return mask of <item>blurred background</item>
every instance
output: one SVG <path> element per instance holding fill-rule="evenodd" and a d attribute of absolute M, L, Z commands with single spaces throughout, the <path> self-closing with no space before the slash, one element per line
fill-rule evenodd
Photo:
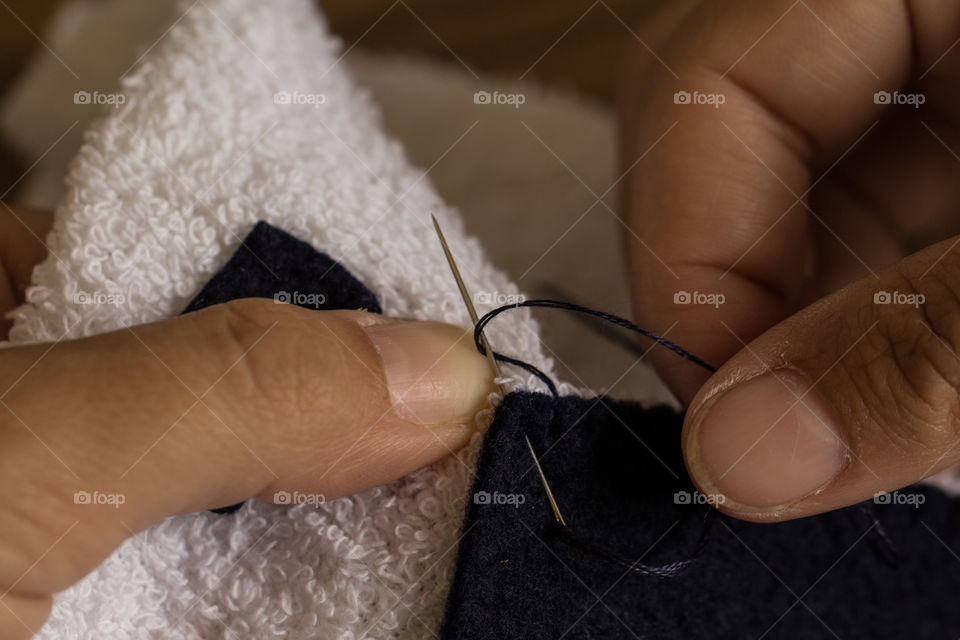
<path fill-rule="evenodd" d="M 461 0 L 363 0 L 323 0 L 319 2 L 335 31 L 349 44 L 368 51 L 412 54 L 457 63 L 457 58 L 477 71 L 528 79 L 587 95 L 611 104 L 616 95 L 616 77 L 623 46 L 631 36 L 626 25 L 637 24 L 651 0 L 490 0 L 480 3 Z M 33 51 L 44 46 L 39 39 L 61 0 L 0 0 L 0 96 L 5 92 Z M 0 192 L 4 192 L 29 165 L 4 146 L 0 148 Z"/>
<path fill-rule="evenodd" d="M 401 143 L 414 166 L 422 167 L 444 201 L 458 208 L 470 234 L 480 239 L 491 262 L 506 272 L 528 297 L 564 299 L 629 317 L 632 313 L 624 253 L 627 226 L 618 204 L 623 172 L 617 161 L 618 132 L 614 110 L 623 49 L 638 38 L 633 30 L 654 5 L 654 0 L 490 0 L 480 3 L 457 0 L 319 0 L 332 31 L 344 41 L 343 61 L 354 81 L 369 90 L 381 110 L 386 132 Z M 166 35 L 166 25 L 179 20 L 170 0 L 0 0 L 0 199 L 52 208 L 62 194 L 67 167 L 96 111 L 64 103 L 76 89 L 107 91 Z M 555 362 L 557 378 L 616 397 L 644 401 L 661 401 L 666 393 L 650 368 L 641 365 L 638 349 L 650 347 L 607 325 L 584 323 L 584 316 L 536 310 L 542 341 Z M 474 104 L 476 90 L 521 94 L 527 100 L 521 109 Z M 97 22 L 85 38 L 75 42 L 62 30 L 98 9 L 112 17 Z M 204 9 L 205 0 L 186 1 L 187 11 Z"/>

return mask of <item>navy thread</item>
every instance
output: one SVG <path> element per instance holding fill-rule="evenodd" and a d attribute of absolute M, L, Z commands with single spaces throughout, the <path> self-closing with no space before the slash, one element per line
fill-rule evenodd
<path fill-rule="evenodd" d="M 697 356 L 678 345 L 624 318 L 569 302 L 543 299 L 535 299 L 502 306 L 485 313 L 474 326 L 474 339 L 476 347 L 482 355 L 486 355 L 486 350 L 483 345 L 483 330 L 492 319 L 504 312 L 522 307 L 531 307 L 548 308 L 572 311 L 589 315 L 648 337 L 658 344 L 713 373 L 717 370 Z M 541 370 L 530 364 L 494 351 L 493 356 L 497 361 L 517 366 L 531 373 L 545 384 L 554 398 L 559 398 L 555 383 Z"/>

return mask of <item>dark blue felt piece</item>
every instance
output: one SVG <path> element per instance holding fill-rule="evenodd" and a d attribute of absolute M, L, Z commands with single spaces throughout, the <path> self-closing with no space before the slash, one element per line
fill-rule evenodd
<path fill-rule="evenodd" d="M 869 503 L 870 511 L 891 538 L 900 563 L 893 567 L 873 521 L 858 507 L 780 524 L 752 524 L 718 515 L 702 555 L 687 571 L 672 579 L 640 575 L 561 540 L 522 435 L 526 433 L 537 451 L 565 519 L 576 533 L 619 554 L 653 566 L 683 560 L 695 550 L 709 507 L 677 503 L 676 492 L 693 492 L 680 455 L 681 415 L 665 407 L 645 409 L 634 403 L 528 393 L 513 392 L 503 400 L 485 440 L 463 532 L 441 640 L 524 638 L 529 640 L 607 638 L 679 639 L 939 639 L 960 637 L 960 514 L 957 501 L 930 487 L 912 487 L 900 496 L 923 496 L 924 505 Z"/>
<path fill-rule="evenodd" d="M 187 306 L 185 313 L 238 298 L 264 298 L 277 299 L 310 309 L 328 310 L 335 309 L 362 309 L 381 314 L 381 308 L 375 295 L 345 268 L 328 256 L 306 243 L 263 221 L 257 223 L 228 262 L 213 277 Z"/>

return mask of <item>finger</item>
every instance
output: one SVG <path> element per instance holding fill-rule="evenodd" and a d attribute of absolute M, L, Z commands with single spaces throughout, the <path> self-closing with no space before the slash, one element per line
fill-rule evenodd
<path fill-rule="evenodd" d="M 913 8 L 904 3 L 887 3 L 863 13 L 856 4 L 821 1 L 796 4 L 787 0 L 703 4 L 658 51 L 668 70 L 659 65 L 647 76 L 639 105 L 623 117 L 636 120 L 636 134 L 624 142 L 633 151 L 625 161 L 637 161 L 625 182 L 635 311 L 642 325 L 662 332 L 676 323 L 670 337 L 717 365 L 740 349 L 735 334 L 747 341 L 804 304 L 804 285 L 813 278 L 812 225 L 820 225 L 805 206 L 813 181 L 856 143 L 880 116 L 882 107 L 871 98 L 879 90 L 901 87 L 909 78 L 915 47 L 911 9 L 926 15 L 947 2 L 928 2 Z M 705 376 L 663 353 L 652 355 L 669 383 L 683 399 L 690 399 Z M 706 294 L 724 302 L 716 306 L 674 303 L 678 292 Z M 722 95 L 724 104 L 684 104 L 674 96 L 679 90 L 715 100 Z M 863 264 L 863 275 L 884 265 Z"/>
<path fill-rule="evenodd" d="M 684 29 L 684 22 L 702 4 L 704 0 L 677 0 L 673 2 L 661 4 L 632 31 L 634 38 L 628 39 L 621 72 L 618 101 L 621 135 L 620 161 L 624 167 L 630 167 L 637 159 L 638 151 L 636 147 L 640 137 L 637 128 L 639 121 L 638 114 L 647 106 L 648 97 L 646 84 L 652 72 L 671 73 L 671 70 L 656 52 L 680 29 Z M 629 189 L 624 192 L 629 197 Z"/>
<path fill-rule="evenodd" d="M 98 565 L 123 539 L 169 515 L 234 504 L 253 496 L 270 501 L 281 491 L 323 500 L 357 492 L 391 481 L 457 450 L 473 435 L 475 412 L 485 407 L 492 380 L 487 363 L 475 350 L 470 332 L 446 324 L 392 321 L 362 312 L 316 312 L 263 300 L 235 301 L 174 319 L 76 341 L 4 350 L 0 355 L 0 410 L 0 582 L 2 601 L 28 625 L 15 624 L 18 632 L 35 631 L 45 613 L 45 597 L 68 586 Z"/>
<path fill-rule="evenodd" d="M 722 511 L 756 521 L 794 519 L 870 499 L 878 492 L 904 487 L 960 461 L 960 301 L 960 238 L 954 238 L 913 255 L 875 278 L 865 278 L 823 299 L 770 329 L 731 358 L 696 396 L 685 420 L 683 439 L 685 460 L 692 479 L 704 493 L 724 496 Z"/>
<path fill-rule="evenodd" d="M 52 212 L 47 210 L 38 210 L 22 207 L 13 207 L 0 202 L 0 314 L 4 314 L 17 305 L 22 304 L 24 292 L 29 283 L 32 270 L 48 254 L 44 239 L 52 225 L 53 219 Z M 0 318 L 0 336 L 6 336 L 11 322 L 5 318 Z"/>

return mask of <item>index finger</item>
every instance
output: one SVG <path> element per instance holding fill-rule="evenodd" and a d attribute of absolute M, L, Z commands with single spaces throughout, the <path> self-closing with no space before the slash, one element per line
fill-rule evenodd
<path fill-rule="evenodd" d="M 944 41 L 946 33 L 932 15 L 959 16 L 957 7 L 945 2 L 871 4 L 868 13 L 857 3 L 777 0 L 773 2 L 705 3 L 688 15 L 659 49 L 657 62 L 643 49 L 637 54 L 649 73 L 628 77 L 623 116 L 629 123 L 624 158 L 630 168 L 625 183 L 628 236 L 635 312 L 641 324 L 664 333 L 717 367 L 756 336 L 803 305 L 802 284 L 813 275 L 812 234 L 822 231 L 808 204 L 811 185 L 870 130 L 884 106 L 872 100 L 875 92 L 906 84 L 918 49 L 930 58 L 938 46 L 919 47 L 917 41 Z M 706 376 L 654 349 L 652 357 L 680 398 L 689 401 Z"/>

